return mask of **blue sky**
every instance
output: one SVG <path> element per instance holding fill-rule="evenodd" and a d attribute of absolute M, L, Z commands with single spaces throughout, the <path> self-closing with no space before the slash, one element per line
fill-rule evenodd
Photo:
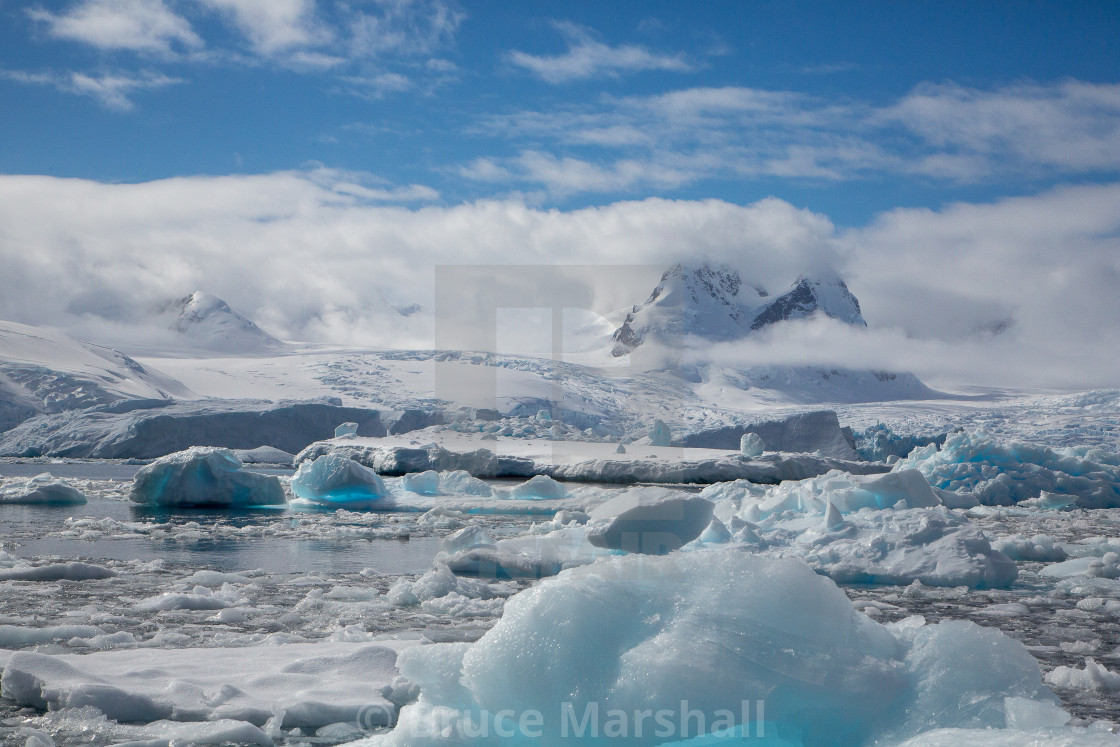
<path fill-rule="evenodd" d="M 862 304 L 867 331 L 798 326 L 744 353 L 753 361 L 825 362 L 913 371 L 930 380 L 1072 387 L 1120 385 L 1120 99 L 1120 2 L 454 2 L 446 0 L 89 0 L 0 2 L 0 319 L 53 326 L 79 337 L 125 347 L 169 333 L 157 311 L 197 289 L 214 293 L 283 339 L 395 347 L 432 346 L 436 268 L 448 265 L 566 264 L 583 267 L 580 308 L 607 315 L 645 300 L 664 269 L 676 262 L 730 264 L 750 283 L 778 292 L 817 267 L 838 270 Z M 623 285 L 602 280 L 597 265 L 633 266 Z M 403 319 L 393 308 L 415 303 L 426 311 Z"/>
<path fill-rule="evenodd" d="M 0 0 L 0 171 L 132 183 L 183 175 L 260 174 L 322 166 L 356 173 L 361 184 L 408 201 L 447 205 L 519 193 L 530 204 L 568 209 L 652 196 L 747 203 L 772 195 L 825 214 L 839 225 L 862 225 L 883 210 L 1030 194 L 1055 184 L 1111 181 L 1120 170 L 1120 4 L 1113 2 L 855 2 L 568 2 L 446 2 L 439 0 L 332 3 L 310 0 L 89 0 L 29 3 Z"/>

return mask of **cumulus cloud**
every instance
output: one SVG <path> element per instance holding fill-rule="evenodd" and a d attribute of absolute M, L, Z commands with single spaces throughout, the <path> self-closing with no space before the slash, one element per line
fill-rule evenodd
<path fill-rule="evenodd" d="M 55 38 L 81 42 L 103 49 L 120 49 L 169 55 L 175 47 L 194 49 L 202 47 L 204 43 L 187 20 L 170 10 L 162 0 L 87 0 L 74 5 L 65 13 L 57 14 L 38 7 L 28 10 L 28 16 L 45 24 L 50 35 Z"/>
<path fill-rule="evenodd" d="M 636 45 L 611 46 L 597 39 L 588 28 L 565 22 L 558 22 L 553 25 L 563 35 L 568 47 L 565 53 L 558 55 L 534 55 L 520 51 L 512 51 L 506 56 L 509 62 L 534 74 L 549 83 L 560 83 L 603 76 L 617 76 L 621 74 L 655 70 L 682 72 L 692 71 L 696 67 L 682 54 L 660 54 Z"/>
<path fill-rule="evenodd" d="M 824 216 L 773 198 L 745 206 L 724 202 L 647 199 L 568 211 L 537 209 L 512 199 L 443 206 L 424 204 L 438 195 L 423 185 L 387 185 L 362 174 L 317 169 L 250 176 L 191 177 L 128 185 L 28 176 L 0 176 L 0 263 L 5 269 L 6 292 L 0 297 L 0 319 L 56 326 L 88 339 L 127 345 L 153 339 L 150 310 L 197 289 L 213 292 L 281 338 L 348 344 L 427 347 L 434 343 L 433 310 L 451 301 L 456 315 L 471 314 L 471 298 L 497 298 L 496 306 L 532 307 L 561 287 L 567 304 L 603 316 L 645 300 L 663 269 L 677 262 L 725 262 L 776 294 L 802 273 L 837 266 L 862 304 L 869 329 L 849 329 L 827 319 L 780 326 L 748 342 L 707 351 L 718 359 L 742 365 L 801 363 L 913 371 L 935 383 L 1049 386 L 1115 385 L 1120 379 L 1120 295 L 1120 184 L 1073 186 L 987 204 L 958 204 L 939 210 L 895 210 L 859 229 L 840 231 Z M 451 268 L 462 304 L 436 295 L 437 268 Z M 426 311 L 402 318 L 391 307 L 419 302 Z"/>
<path fill-rule="evenodd" d="M 540 184 L 557 195 L 692 183 L 709 178 L 775 177 L 835 181 L 864 179 L 889 174 L 919 175 L 961 183 L 1012 177 L 1049 179 L 1062 174 L 1105 174 L 1120 171 L 1120 86 L 1066 81 L 1053 84 L 1017 84 L 994 89 L 968 88 L 953 84 L 922 84 L 898 100 L 884 105 L 741 87 L 702 87 L 645 96 L 602 97 L 596 101 L 541 111 L 524 111 L 483 117 L 471 132 L 483 136 L 506 138 L 518 153 L 489 158 L 489 170 L 468 169 L 491 181 L 501 168 L 511 183 Z M 541 154 L 546 154 L 555 164 L 542 169 Z"/>

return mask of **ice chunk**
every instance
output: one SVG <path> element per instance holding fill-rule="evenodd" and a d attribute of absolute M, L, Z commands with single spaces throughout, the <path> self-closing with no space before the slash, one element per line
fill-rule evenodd
<path fill-rule="evenodd" d="M 476 744 L 484 727 L 492 738 L 497 729 L 530 744 L 611 743 L 624 733 L 638 745 L 687 740 L 715 729 L 736 729 L 740 737 L 780 737 L 787 744 L 825 745 L 893 743 L 936 727 L 1004 728 L 1006 698 L 1022 698 L 1050 706 L 1057 701 L 1043 684 L 1038 665 L 1021 644 L 997 631 L 965 622 L 888 629 L 856 611 L 844 593 L 802 563 L 725 549 L 654 557 L 634 555 L 602 560 L 543 582 L 509 599 L 500 621 L 475 643 L 435 644 L 408 649 L 397 659 L 402 676 L 419 686 L 419 700 L 402 708 L 395 730 L 370 742 L 380 745 Z M 654 738 L 652 714 L 662 712 L 669 730 Z M 633 739 L 644 712 L 644 738 Z M 518 721 L 523 713 L 534 716 L 531 722 Z"/>
<path fill-rule="evenodd" d="M 726 526 L 717 518 L 713 517 L 710 523 L 700 535 L 700 541 L 706 544 L 722 544 L 732 541 L 732 535 Z"/>
<path fill-rule="evenodd" d="M 489 484 L 482 480 L 473 476 L 467 470 L 453 470 L 440 473 L 440 486 L 445 493 L 483 496 L 484 497 L 492 495 L 492 490 Z"/>
<path fill-rule="evenodd" d="M 617 445 L 615 451 L 616 454 L 626 454 L 627 452 L 624 444 L 620 441 Z"/>
<path fill-rule="evenodd" d="M 565 569 L 584 565 L 616 551 L 599 548 L 589 543 L 583 526 L 556 530 L 545 534 L 532 534 L 497 541 L 493 546 L 482 545 L 466 548 L 453 553 L 437 555 L 437 561 L 445 564 L 457 574 L 494 578 L 538 578 L 554 575 Z"/>
<path fill-rule="evenodd" d="M 67 580 L 72 581 L 98 580 L 116 577 L 118 573 L 105 567 L 81 562 L 68 562 L 36 566 L 21 566 L 5 569 L 0 569 L 0 580 L 49 581 Z"/>
<path fill-rule="evenodd" d="M 1111 671 L 1099 664 L 1092 658 L 1086 658 L 1084 669 L 1066 666 L 1059 666 L 1046 675 L 1046 683 L 1058 687 L 1081 690 L 1092 690 L 1106 692 L 1120 692 L 1120 673 Z"/>
<path fill-rule="evenodd" d="M 701 496 L 665 488 L 646 487 L 627 490 L 612 498 L 591 511 L 587 539 L 594 546 L 648 554 L 662 554 L 672 551 L 697 538 L 711 522 L 715 504 Z"/>
<path fill-rule="evenodd" d="M 1003 553 L 1014 560 L 1023 561 L 1061 562 L 1067 559 L 1068 555 L 1064 548 L 1055 542 L 1054 538 L 1048 535 L 1038 534 L 1030 537 L 1019 534 L 1000 539 L 992 543 L 993 548 Z"/>
<path fill-rule="evenodd" d="M 536 500 L 561 498 L 568 494 L 563 484 L 545 475 L 536 475 L 523 483 L 502 491 L 505 497 L 511 498 Z"/>
<path fill-rule="evenodd" d="M 78 505 L 87 503 L 86 496 L 63 480 L 54 478 L 50 473 L 44 473 L 25 481 L 9 482 L 0 486 L 0 504 Z"/>
<path fill-rule="evenodd" d="M 472 525 L 459 530 L 445 537 L 441 542 L 441 548 L 449 554 L 476 547 L 494 547 L 494 541 L 482 526 Z"/>
<path fill-rule="evenodd" d="M 340 438 L 353 437 L 357 436 L 358 424 L 351 422 L 347 422 L 339 425 L 335 428 L 334 435 L 335 438 Z"/>
<path fill-rule="evenodd" d="M 403 476 L 400 483 L 403 489 L 422 495 L 431 496 L 440 494 L 440 474 L 434 470 L 427 470 L 427 471 L 415 473 L 410 473 Z"/>
<path fill-rule="evenodd" d="M 762 438 L 756 433 L 748 432 L 743 434 L 740 440 L 740 451 L 743 457 L 752 458 L 762 455 L 765 449 L 765 445 Z"/>
<path fill-rule="evenodd" d="M 845 523 L 843 518 L 835 504 L 829 501 L 824 516 L 823 527 L 829 531 L 834 531 L 843 527 Z"/>
<path fill-rule="evenodd" d="M 245 471 L 240 460 L 229 449 L 209 447 L 193 447 L 187 450 L 165 456 L 141 468 L 136 474 L 129 497 L 133 502 L 159 505 L 182 506 L 233 506 L 282 505 L 287 501 L 278 477 Z"/>
<path fill-rule="evenodd" d="M 312 461 L 302 463 L 291 480 L 292 492 L 305 502 L 320 505 L 353 508 L 367 507 L 384 504 L 388 492 L 381 478 L 375 472 L 351 459 L 336 453 L 328 453 Z"/>
<path fill-rule="evenodd" d="M 430 601 L 447 597 L 453 594 L 465 599 L 488 600 L 494 596 L 489 584 L 479 580 L 457 577 L 446 565 L 439 564 L 413 582 L 403 578 L 390 588 L 387 597 L 391 604 L 400 607 L 414 606 Z"/>
<path fill-rule="evenodd" d="M 656 419 L 648 431 L 648 435 L 650 439 L 651 445 L 665 447 L 669 446 L 671 441 L 672 436 L 670 427 L 660 419 Z"/>
<path fill-rule="evenodd" d="M 1038 497 L 1020 501 L 1018 505 L 1025 507 L 1056 511 L 1069 511 L 1077 508 L 1076 496 L 1053 493 L 1043 490 Z"/>
<path fill-rule="evenodd" d="M 295 455 L 271 446 L 261 446 L 253 449 L 234 449 L 234 454 L 245 464 L 277 464 L 291 467 L 294 463 Z"/>

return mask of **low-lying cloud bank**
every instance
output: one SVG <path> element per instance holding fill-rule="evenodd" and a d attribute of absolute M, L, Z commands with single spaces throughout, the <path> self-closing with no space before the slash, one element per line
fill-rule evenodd
<path fill-rule="evenodd" d="M 745 280 L 778 294 L 803 273 L 836 266 L 860 300 L 871 329 L 862 333 L 822 321 L 797 325 L 714 354 L 746 363 L 817 362 L 914 371 L 922 376 L 965 383 L 1082 387 L 1120 384 L 1120 293 L 1120 184 L 1070 186 L 990 204 L 953 204 L 941 210 L 895 210 L 858 229 L 839 233 L 826 217 L 773 198 L 744 206 L 724 202 L 648 199 L 564 212 L 532 208 L 515 200 L 404 208 L 399 203 L 435 198 L 424 186 L 361 185 L 362 175 L 320 169 L 259 175 L 175 178 L 140 184 L 113 184 L 38 176 L 0 176 L 0 261 L 4 270 L 0 318 L 60 328 L 78 337 L 120 345 L 164 344 L 167 332 L 150 324 L 153 310 L 198 288 L 218 295 L 270 332 L 285 339 L 395 347 L 429 347 L 434 343 L 436 268 L 449 265 L 491 265 L 500 270 L 527 265 L 564 265 L 563 280 L 573 288 L 573 306 L 602 314 L 646 300 L 662 269 L 677 262 L 725 262 L 740 270 Z M 633 272 L 597 272 L 599 265 L 633 266 Z M 425 308 L 406 316 L 396 310 L 412 303 Z M 496 293 L 497 285 L 477 289 L 480 296 Z"/>

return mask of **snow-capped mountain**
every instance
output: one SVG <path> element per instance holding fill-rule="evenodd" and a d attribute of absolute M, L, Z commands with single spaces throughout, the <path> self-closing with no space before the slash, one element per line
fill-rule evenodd
<path fill-rule="evenodd" d="M 750 330 L 758 330 L 775 322 L 806 318 L 817 312 L 849 324 L 866 327 L 866 322 L 862 316 L 859 303 L 840 277 L 824 278 L 812 278 L 804 276 L 798 279 L 791 290 L 767 304 L 757 313 L 750 325 Z"/>
<path fill-rule="evenodd" d="M 738 271 L 723 265 L 713 267 L 705 263 L 696 269 L 679 264 L 666 271 L 647 301 L 631 310 L 613 336 L 612 355 L 616 357 L 627 355 L 650 337 L 669 342 L 686 335 L 714 341 L 732 341 L 779 321 L 799 319 L 820 313 L 852 325 L 866 326 L 857 300 L 838 276 L 800 277 L 789 291 L 772 300 L 761 287 L 745 285 Z"/>
<path fill-rule="evenodd" d="M 170 327 L 184 338 L 192 348 L 215 352 L 232 353 L 254 353 L 274 351 L 282 346 L 281 342 L 267 333 L 252 321 L 235 311 L 223 300 L 211 294 L 201 291 L 196 291 L 190 295 L 171 304 L 168 311 L 177 315 Z"/>

